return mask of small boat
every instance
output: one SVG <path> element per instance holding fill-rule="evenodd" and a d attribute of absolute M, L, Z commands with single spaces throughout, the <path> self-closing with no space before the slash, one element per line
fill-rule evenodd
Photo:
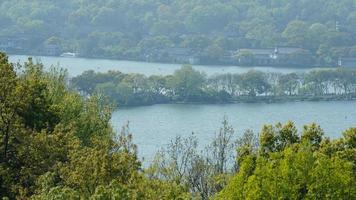
<path fill-rule="evenodd" d="M 63 53 L 59 56 L 64 57 L 69 57 L 73 58 L 76 57 L 76 53 L 66 52 L 67 53 Z"/>

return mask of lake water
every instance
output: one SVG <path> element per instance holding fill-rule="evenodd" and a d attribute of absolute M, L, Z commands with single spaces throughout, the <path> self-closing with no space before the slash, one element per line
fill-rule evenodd
<path fill-rule="evenodd" d="M 47 68 L 53 65 L 57 65 L 68 70 L 70 76 L 75 76 L 79 75 L 83 72 L 88 70 L 92 70 L 100 72 L 106 72 L 110 70 L 117 70 L 126 73 L 139 73 L 147 75 L 166 75 L 171 74 L 182 66 L 181 64 L 172 64 L 152 63 L 129 61 L 113 60 L 97 59 L 75 58 L 52 57 L 40 56 L 32 56 L 35 61 L 41 61 L 44 65 Z M 220 73 L 243 73 L 248 71 L 252 69 L 258 70 L 266 72 L 278 72 L 282 73 L 301 72 L 306 71 L 311 69 L 296 68 L 266 67 L 251 67 L 229 66 L 213 66 L 195 65 L 194 67 L 196 70 L 203 71 L 209 75 Z M 11 62 L 22 62 L 26 61 L 29 56 L 21 55 L 10 55 L 9 58 Z"/>
<path fill-rule="evenodd" d="M 112 122 L 116 130 L 120 130 L 123 125 L 130 121 L 130 129 L 133 134 L 135 143 L 138 144 L 140 157 L 144 157 L 147 162 L 152 159 L 156 151 L 165 146 L 172 139 L 177 135 L 188 136 L 193 132 L 199 140 L 201 147 L 209 144 L 221 125 L 224 116 L 227 116 L 230 123 L 236 131 L 236 135 L 241 135 L 245 129 L 250 129 L 257 133 L 259 132 L 264 124 L 275 124 L 279 122 L 286 123 L 289 119 L 295 122 L 299 130 L 302 130 L 303 125 L 314 122 L 320 125 L 324 130 L 326 136 L 333 138 L 338 138 L 345 129 L 352 127 L 356 127 L 356 101 L 338 101 L 336 102 L 298 102 L 267 104 L 263 103 L 243 104 L 213 105 L 157 105 L 144 107 L 126 108 L 119 109 L 113 115 Z"/>
<path fill-rule="evenodd" d="M 139 157 L 144 157 L 146 161 L 151 160 L 157 151 L 177 135 L 187 136 L 194 132 L 198 138 L 201 146 L 207 145 L 218 131 L 224 116 L 227 116 L 230 122 L 236 131 L 236 135 L 240 135 L 244 130 L 249 129 L 258 132 L 262 127 L 262 125 L 267 123 L 272 124 L 279 122 L 285 123 L 289 120 L 295 121 L 300 130 L 302 125 L 314 122 L 320 124 L 325 131 L 327 136 L 334 138 L 340 137 L 343 130 L 352 126 L 356 127 L 356 101 L 349 102 L 341 101 L 336 102 L 302 102 L 267 104 L 263 103 L 245 104 L 215 105 L 159 105 L 143 107 L 127 108 L 118 109 L 113 115 L 112 124 L 116 130 L 120 130 L 123 125 L 129 120 L 131 129 L 134 136 L 134 142 L 139 145 Z M 33 59 L 41 61 L 47 69 L 52 65 L 59 65 L 68 70 L 70 76 L 76 76 L 87 70 L 91 70 L 103 72 L 110 70 L 118 70 L 127 73 L 141 73 L 147 75 L 157 74 L 158 75 L 164 75 L 171 74 L 176 70 L 180 68 L 181 64 L 165 64 L 110 60 L 75 58 L 47 57 L 40 56 Z M 308 69 L 260 67 L 216 66 L 204 66 L 200 65 L 193 68 L 205 72 L 209 75 L 217 73 L 242 73 L 252 69 L 268 72 L 276 72 L 285 73 L 306 71 Z M 9 57 L 11 62 L 26 61 L 28 56 L 21 56 L 13 55 Z"/>

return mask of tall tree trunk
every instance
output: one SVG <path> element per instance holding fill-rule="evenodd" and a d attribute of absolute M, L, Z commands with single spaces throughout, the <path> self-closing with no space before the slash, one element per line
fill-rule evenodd
<path fill-rule="evenodd" d="M 10 126 L 11 125 L 7 124 L 4 134 L 5 136 L 3 141 L 4 145 L 4 161 L 7 162 L 7 154 L 8 148 L 9 138 L 10 132 L 9 134 Z"/>

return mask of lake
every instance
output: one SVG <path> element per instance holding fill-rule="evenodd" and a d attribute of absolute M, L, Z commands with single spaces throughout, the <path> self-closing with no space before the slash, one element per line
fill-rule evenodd
<path fill-rule="evenodd" d="M 110 70 L 117 70 L 126 73 L 140 73 L 148 76 L 151 75 L 166 75 L 173 74 L 174 71 L 180 68 L 183 64 L 172 64 L 152 63 L 142 62 L 128 61 L 116 60 L 98 59 L 76 58 L 53 57 L 39 56 L 32 56 L 35 61 L 41 61 L 47 69 L 48 68 L 53 65 L 60 65 L 60 67 L 67 69 L 71 77 L 79 75 L 83 72 L 89 70 L 93 70 L 99 72 L 106 72 Z M 268 67 L 252 67 L 230 66 L 216 66 L 196 65 L 193 67 L 197 70 L 202 71 L 209 75 L 223 73 L 243 73 L 253 69 L 262 71 L 267 72 L 278 72 L 282 73 L 301 72 L 310 70 L 312 69 L 300 68 L 296 68 Z M 22 62 L 26 61 L 29 56 L 23 55 L 10 55 L 9 57 L 10 61 L 15 63 L 19 61 Z"/>
<path fill-rule="evenodd" d="M 124 108 L 119 109 L 113 114 L 112 123 L 115 129 L 119 131 L 126 122 L 130 120 L 130 125 L 134 138 L 134 142 L 139 145 L 139 157 L 144 157 L 146 161 L 151 160 L 157 151 L 177 135 L 187 136 L 194 132 L 198 138 L 201 146 L 209 144 L 217 131 L 218 131 L 224 116 L 227 116 L 230 122 L 236 131 L 236 135 L 241 135 L 245 129 L 251 129 L 257 133 L 265 123 L 274 124 L 278 122 L 286 122 L 289 120 L 295 121 L 300 130 L 304 124 L 315 122 L 320 124 L 325 131 L 327 136 L 333 138 L 340 137 L 343 130 L 352 126 L 356 126 L 356 101 L 340 101 L 336 102 L 299 102 L 267 104 L 263 103 L 243 104 L 215 105 L 157 105 L 144 107 Z M 166 64 L 111 60 L 95 59 L 73 58 L 49 57 L 40 56 L 33 58 L 42 62 L 47 70 L 52 65 L 59 65 L 68 70 L 70 76 L 76 76 L 87 70 L 91 70 L 103 72 L 110 70 L 118 70 L 127 73 L 141 73 L 147 75 L 163 75 L 172 74 L 175 70 L 180 68 L 181 64 Z M 306 71 L 311 69 L 280 68 L 266 67 L 211 66 L 198 65 L 193 68 L 203 71 L 209 75 L 217 73 L 242 73 L 252 69 L 268 72 L 276 72 L 285 73 Z M 28 56 L 21 56 L 13 55 L 9 57 L 11 62 L 26 61 Z"/>
<path fill-rule="evenodd" d="M 320 125 L 325 130 L 325 135 L 331 138 L 338 138 L 344 130 L 352 126 L 356 127 L 356 101 L 338 101 L 336 102 L 302 102 L 280 103 L 268 104 L 264 103 L 242 104 L 214 105 L 157 105 L 144 107 L 124 108 L 119 109 L 113 114 L 112 123 L 115 129 L 119 131 L 123 125 L 130 121 L 130 129 L 134 137 L 134 142 L 139 146 L 139 156 L 144 157 L 146 161 L 151 160 L 157 151 L 177 135 L 188 136 L 193 132 L 199 140 L 200 147 L 209 144 L 221 125 L 224 115 L 236 131 L 237 136 L 242 134 L 244 130 L 250 129 L 257 133 L 259 132 L 264 124 L 275 124 L 279 122 L 286 123 L 289 119 L 295 122 L 299 130 L 302 130 L 303 125 L 314 122 Z"/>

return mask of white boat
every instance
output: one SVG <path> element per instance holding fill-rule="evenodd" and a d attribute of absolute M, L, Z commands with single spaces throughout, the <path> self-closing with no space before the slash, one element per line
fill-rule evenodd
<path fill-rule="evenodd" d="M 63 53 L 59 56 L 64 57 L 73 57 L 71 58 L 76 57 L 76 53 L 66 52 L 67 53 Z"/>

